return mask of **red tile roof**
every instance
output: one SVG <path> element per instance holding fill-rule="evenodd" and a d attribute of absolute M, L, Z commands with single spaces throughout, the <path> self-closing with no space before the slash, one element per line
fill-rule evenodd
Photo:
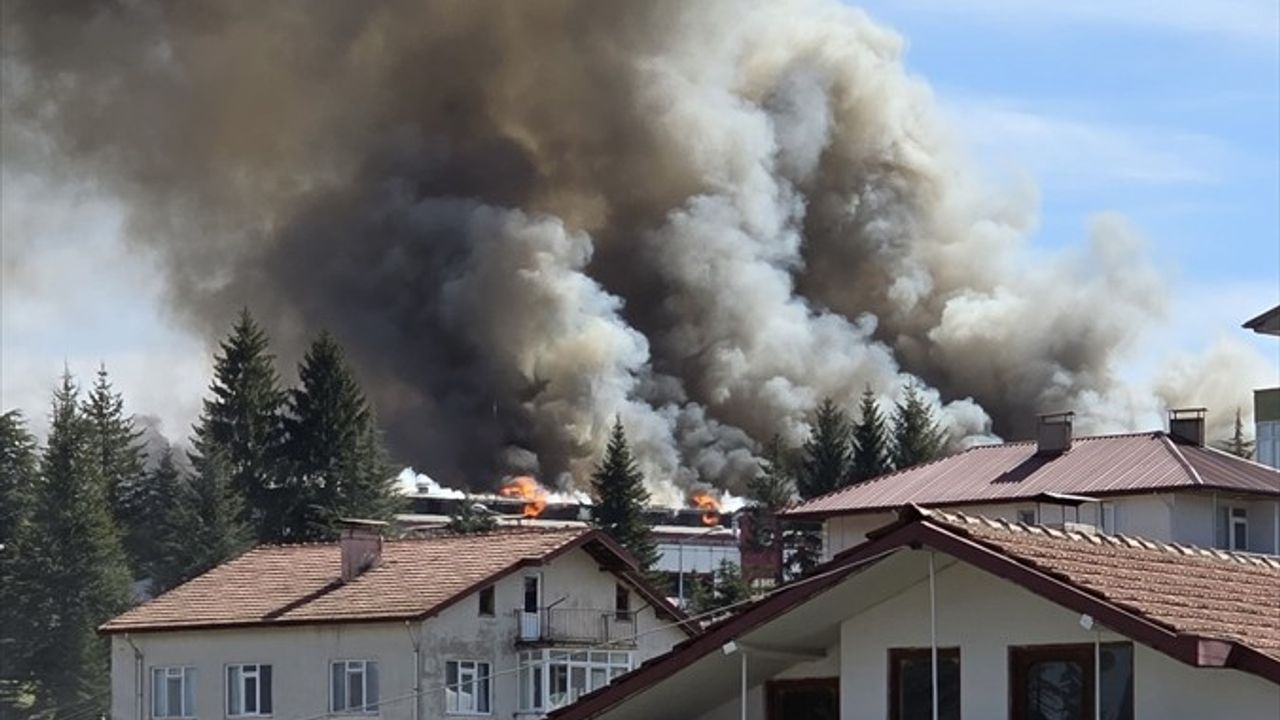
<path fill-rule="evenodd" d="M 633 696 L 651 688 L 783 614 L 803 611 L 804 604 L 861 570 L 892 556 L 896 548 L 928 546 L 1021 586 L 1057 604 L 1090 615 L 1107 628 L 1195 667 L 1230 667 L 1280 684 L 1280 559 L 1153 542 L 1129 537 L 1072 532 L 910 507 L 902 509 L 900 520 L 872 533 L 870 540 L 841 554 L 814 570 L 811 576 L 775 591 L 611 684 L 548 716 L 552 720 L 584 720 L 601 716 Z"/>
<path fill-rule="evenodd" d="M 1209 448 L 1181 442 L 1160 431 L 1147 433 L 1076 438 L 1068 452 L 1047 456 L 1038 455 L 1035 442 L 1018 442 L 973 447 L 966 451 L 850 486 L 800 504 L 786 513 L 792 516 L 816 518 L 851 513 L 892 510 L 910 503 L 931 507 L 1031 499 L 1045 492 L 1087 495 L 1115 495 L 1178 489 L 1203 489 L 1280 496 L 1280 471 Z"/>
<path fill-rule="evenodd" d="M 389 620 L 420 618 L 432 615 L 476 590 L 525 565 L 541 562 L 580 546 L 629 579 L 661 609 L 674 610 L 635 574 L 634 560 L 602 532 L 581 528 L 550 530 L 506 530 L 480 535 L 445 535 L 418 539 L 388 540 L 383 546 L 381 563 L 344 585 L 339 580 L 341 552 L 339 544 L 261 545 L 176 588 L 105 623 L 100 630 L 107 632 Z"/>

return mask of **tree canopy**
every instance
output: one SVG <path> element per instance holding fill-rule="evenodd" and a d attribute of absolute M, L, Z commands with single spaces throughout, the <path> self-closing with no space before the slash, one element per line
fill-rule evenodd
<path fill-rule="evenodd" d="M 944 451 L 947 441 L 946 433 L 939 427 L 928 404 L 924 400 L 916 386 L 908 385 L 901 401 L 896 404 L 893 419 L 893 464 L 900 470 L 938 458 Z"/>
<path fill-rule="evenodd" d="M 810 435 L 804 444 L 797 474 L 797 489 L 802 499 L 810 499 L 847 485 L 851 479 L 853 455 L 851 444 L 850 425 L 846 414 L 829 398 L 823 401 L 816 411 Z"/>
<path fill-rule="evenodd" d="M 604 456 L 594 472 L 592 481 L 597 501 L 592 510 L 594 523 L 631 552 L 645 571 L 656 563 L 658 555 L 651 528 L 644 514 L 644 508 L 649 504 L 650 496 L 644 485 L 644 478 L 632 455 L 620 417 L 617 417 Z"/>
<path fill-rule="evenodd" d="M 855 482 L 859 482 L 883 475 L 893 469 L 888 428 L 876 397 L 868 385 L 862 395 L 859 407 L 859 418 L 852 428 L 852 444 L 853 448 L 852 475 Z"/>

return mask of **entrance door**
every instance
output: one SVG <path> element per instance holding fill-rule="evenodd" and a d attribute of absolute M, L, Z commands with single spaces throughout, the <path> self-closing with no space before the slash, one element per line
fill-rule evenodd
<path fill-rule="evenodd" d="M 524 576 L 523 583 L 523 604 L 520 616 L 520 640 L 538 640 L 541 635 L 540 609 L 542 596 L 541 589 L 541 574 L 532 574 Z"/>
<path fill-rule="evenodd" d="M 767 682 L 767 720 L 793 720 L 799 718 L 810 720 L 837 720 L 839 716 L 839 690 L 838 677 L 792 680 L 776 680 Z"/>

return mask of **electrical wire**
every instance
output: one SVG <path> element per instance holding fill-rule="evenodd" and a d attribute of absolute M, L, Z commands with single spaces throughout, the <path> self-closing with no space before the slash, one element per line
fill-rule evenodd
<path fill-rule="evenodd" d="M 650 634 L 682 626 L 690 622 L 701 618 L 722 615 L 727 611 L 737 607 L 761 602 L 779 593 L 792 591 L 796 588 L 820 579 L 851 570 L 897 552 L 901 549 L 896 547 L 864 559 L 797 580 L 769 591 L 758 597 L 739 601 L 714 610 L 689 616 L 678 622 L 655 626 L 642 632 L 592 647 L 576 650 L 582 652 L 607 650 L 616 643 L 625 641 L 629 642 Z M 449 689 L 461 685 L 457 683 L 429 687 L 378 701 L 377 707 L 395 704 Z M 517 673 L 524 668 L 521 664 L 514 667 L 495 671 L 488 675 L 478 677 L 469 684 L 473 684 Z M 295 716 L 289 720 L 323 720 L 337 714 L 331 711 L 311 715 Z"/>

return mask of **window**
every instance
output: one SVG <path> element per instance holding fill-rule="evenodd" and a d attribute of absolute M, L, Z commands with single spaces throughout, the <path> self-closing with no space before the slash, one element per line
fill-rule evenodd
<path fill-rule="evenodd" d="M 524 576 L 523 583 L 524 592 L 523 607 L 525 612 L 535 613 L 538 611 L 541 598 L 540 585 L 540 577 L 537 575 Z"/>
<path fill-rule="evenodd" d="M 268 715 L 272 714 L 272 666 L 263 664 L 245 664 L 227 666 L 227 715 L 232 716 L 247 716 Z"/>
<path fill-rule="evenodd" d="M 1221 536 L 1220 547 L 1230 550 L 1248 551 L 1248 508 L 1237 506 L 1227 506 L 1219 509 L 1221 528 L 1219 532 Z"/>
<path fill-rule="evenodd" d="M 456 714 L 489 714 L 491 697 L 490 666 L 489 662 L 465 661 L 446 661 L 446 712 Z"/>
<path fill-rule="evenodd" d="M 519 705 L 520 712 L 543 712 L 572 703 L 580 696 L 604 686 L 631 669 L 631 653 L 612 651 L 577 651 L 538 650 L 519 653 L 518 679 Z"/>
<path fill-rule="evenodd" d="M 1111 502 L 1101 502 L 1099 505 L 1101 517 L 1099 522 L 1101 532 L 1105 534 L 1114 534 L 1117 532 L 1116 521 L 1116 510 L 1115 503 Z"/>
<path fill-rule="evenodd" d="M 479 602 L 478 614 L 481 616 L 491 617 L 495 615 L 495 593 L 494 586 L 491 585 L 480 590 L 478 604 Z"/>
<path fill-rule="evenodd" d="M 630 592 L 625 585 L 618 583 L 615 590 L 615 616 L 617 620 L 629 622 L 632 618 L 630 607 Z"/>
<path fill-rule="evenodd" d="M 890 674 L 889 678 L 889 720 L 929 720 L 932 716 L 932 652 L 930 648 L 889 649 Z M 960 720 L 960 652 L 958 648 L 938 648 L 939 720 Z"/>
<path fill-rule="evenodd" d="M 1036 511 L 1033 509 L 1024 509 L 1018 510 L 1017 517 L 1019 523 L 1030 525 L 1036 524 Z"/>
<path fill-rule="evenodd" d="M 1098 691 L 1101 708 L 1101 720 L 1133 720 L 1133 653 L 1131 643 L 1110 643 L 1102 645 L 1098 652 L 1101 662 L 1100 685 L 1095 688 L 1094 644 L 1020 647 L 1010 648 L 1011 700 L 1012 720 L 1089 720 L 1093 719 L 1094 695 Z"/>
<path fill-rule="evenodd" d="M 195 716 L 195 669 L 190 667 L 156 667 L 151 670 L 152 718 L 188 718 Z"/>
<path fill-rule="evenodd" d="M 330 711 L 334 713 L 376 713 L 379 698 L 378 671 L 377 662 L 365 660 L 344 660 L 331 663 L 330 692 Z"/>

